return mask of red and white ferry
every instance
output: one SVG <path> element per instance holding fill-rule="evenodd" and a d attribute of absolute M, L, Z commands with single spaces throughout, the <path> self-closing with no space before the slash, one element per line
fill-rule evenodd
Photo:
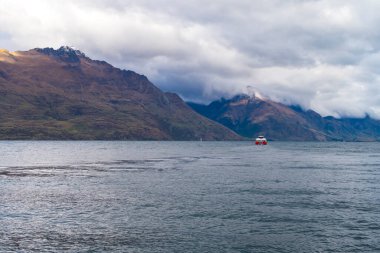
<path fill-rule="evenodd" d="M 258 136 L 255 141 L 255 144 L 258 145 L 267 145 L 268 143 L 267 139 L 263 136 Z"/>

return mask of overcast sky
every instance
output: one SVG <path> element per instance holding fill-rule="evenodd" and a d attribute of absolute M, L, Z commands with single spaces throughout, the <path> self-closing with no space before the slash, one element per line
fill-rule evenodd
<path fill-rule="evenodd" d="M 0 0 L 0 47 L 12 50 L 26 50 L 37 47 L 58 47 L 62 45 L 72 46 L 82 51 L 92 58 L 107 61 L 117 67 L 133 70 L 146 76 L 163 90 L 178 92 L 184 99 L 206 102 L 220 97 L 255 90 L 272 99 L 289 104 L 298 104 L 307 109 L 312 108 L 323 115 L 363 117 L 367 114 L 380 119 L 380 1 L 376 0 L 228 0 L 211 1 L 197 0 L 182 1 L 164 0 Z"/>

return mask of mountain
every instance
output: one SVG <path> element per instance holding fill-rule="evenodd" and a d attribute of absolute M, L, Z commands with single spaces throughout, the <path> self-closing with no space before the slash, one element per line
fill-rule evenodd
<path fill-rule="evenodd" d="M 207 105 L 192 103 L 188 103 L 194 110 L 208 118 L 220 123 L 244 137 L 253 138 L 259 135 L 263 135 L 272 140 L 303 141 L 329 141 L 333 140 L 346 141 L 375 141 L 380 140 L 380 121 L 366 117 L 361 119 L 349 118 L 337 119 L 333 117 L 323 117 L 316 112 L 311 110 L 305 111 L 297 106 L 289 106 L 266 99 L 244 95 L 238 95 L 230 99 L 221 99 L 213 102 Z"/>
<path fill-rule="evenodd" d="M 180 97 L 173 93 L 164 93 L 150 82 L 147 78 L 132 71 L 118 69 L 103 61 L 92 60 L 80 51 L 67 47 L 62 47 L 56 50 L 51 48 L 39 48 L 26 51 L 10 52 L 6 50 L 0 50 L 0 139 L 77 139 L 180 140 L 236 140 L 241 138 L 227 128 L 204 117 L 199 115 L 186 105 Z"/>

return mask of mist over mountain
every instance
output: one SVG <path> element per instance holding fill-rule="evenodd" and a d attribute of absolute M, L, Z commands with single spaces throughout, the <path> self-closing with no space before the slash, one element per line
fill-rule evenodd
<path fill-rule="evenodd" d="M 113 139 L 144 140 L 213 140 L 232 140 L 241 139 L 238 135 L 221 125 L 201 116 L 188 107 L 179 96 L 173 93 L 164 93 L 150 82 L 146 77 L 132 71 L 118 69 L 103 61 L 92 60 L 80 51 L 69 47 L 62 47 L 56 50 L 52 48 L 38 48 L 27 51 L 10 52 L 6 50 L 0 50 L 0 139 Z"/>
<path fill-rule="evenodd" d="M 254 138 L 259 135 L 264 135 L 271 140 L 302 141 L 376 141 L 380 140 L 380 121 L 373 119 L 368 116 L 361 118 L 335 118 L 331 116 L 324 117 L 312 110 L 305 111 L 299 106 L 289 106 L 276 102 L 258 97 L 245 95 L 238 95 L 230 99 L 222 99 L 214 101 L 207 105 L 187 102 L 194 110 L 208 118 L 220 123 L 245 137 Z"/>

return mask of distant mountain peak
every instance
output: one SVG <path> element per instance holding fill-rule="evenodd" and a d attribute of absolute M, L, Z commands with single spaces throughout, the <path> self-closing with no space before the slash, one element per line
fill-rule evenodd
<path fill-rule="evenodd" d="M 242 100 L 251 99 L 251 96 L 250 96 L 246 94 L 242 93 L 243 94 L 238 94 L 234 96 L 229 100 L 232 102 L 236 102 Z"/>
<path fill-rule="evenodd" d="M 350 141 L 380 141 L 380 121 L 372 119 L 367 115 L 363 118 L 344 118 L 338 119 L 331 116 L 323 117 L 313 110 L 304 110 L 300 105 L 292 105 L 290 106 L 273 101 L 267 98 L 261 98 L 256 96 L 240 94 L 228 99 L 223 98 L 212 102 L 208 105 L 204 105 L 192 103 L 188 103 L 189 106 L 202 115 L 210 119 L 220 123 L 244 137 L 253 138 L 259 135 L 263 135 L 272 140 L 313 141 L 341 140 Z"/>
<path fill-rule="evenodd" d="M 243 93 L 241 93 L 227 99 L 225 98 L 220 99 L 220 102 L 224 103 L 237 104 L 242 104 L 240 103 L 246 104 L 257 101 L 265 100 L 263 97 L 258 94 L 254 93 L 250 95 Z"/>
<path fill-rule="evenodd" d="M 80 56 L 85 56 L 85 54 L 79 50 L 78 51 L 75 47 L 67 46 L 61 46 L 57 51 L 68 53 L 72 53 L 77 55 Z"/>
<path fill-rule="evenodd" d="M 80 61 L 80 58 L 86 58 L 86 55 L 82 52 L 81 51 L 69 46 L 61 46 L 60 48 L 56 49 L 48 47 L 46 48 L 36 48 L 35 50 L 40 53 L 58 58 L 63 61 L 75 63 Z"/>

